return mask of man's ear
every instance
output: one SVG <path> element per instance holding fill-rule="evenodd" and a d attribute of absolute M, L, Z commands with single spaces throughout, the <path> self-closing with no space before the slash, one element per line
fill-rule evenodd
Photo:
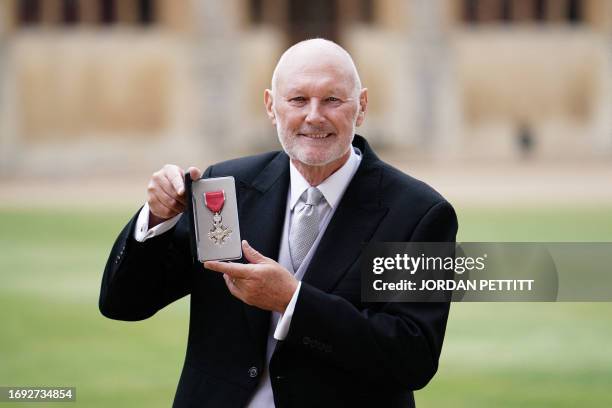
<path fill-rule="evenodd" d="M 367 88 L 363 88 L 360 93 L 359 102 L 359 110 L 356 122 L 356 126 L 360 126 L 364 121 L 367 108 L 368 100 L 367 92 Z"/>
<path fill-rule="evenodd" d="M 273 98 L 271 90 L 267 89 L 266 89 L 264 93 L 264 101 L 266 109 L 266 112 L 271 121 L 273 125 L 276 125 L 276 119 L 273 108 Z"/>

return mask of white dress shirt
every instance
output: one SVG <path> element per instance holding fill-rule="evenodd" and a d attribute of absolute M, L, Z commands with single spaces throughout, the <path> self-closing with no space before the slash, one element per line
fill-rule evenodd
<path fill-rule="evenodd" d="M 301 280 L 310 263 L 312 257 L 349 183 L 356 172 L 361 161 L 361 153 L 358 148 L 353 148 L 347 162 L 340 168 L 316 187 L 320 190 L 325 199 L 320 201 L 317 209 L 320 215 L 319 234 L 297 271 L 293 270 L 289 249 L 289 230 L 293 213 L 299 210 L 305 203 L 302 195 L 310 186 L 294 165 L 290 161 L 290 187 L 288 193 L 285 218 L 279 254 L 278 263 L 294 274 L 298 281 L 298 285 L 283 315 L 272 311 L 270 330 L 268 336 L 266 356 L 266 365 L 256 391 L 248 405 L 249 408 L 268 408 L 274 406 L 273 394 L 269 375 L 268 364 L 276 345 L 276 340 L 284 340 L 288 333 L 296 302 L 298 298 L 301 286 Z M 149 215 L 149 208 L 146 202 L 138 217 L 134 237 L 137 241 L 141 242 L 164 233 L 173 228 L 178 222 L 182 214 L 176 216 L 159 224 L 152 228 L 148 229 Z"/>

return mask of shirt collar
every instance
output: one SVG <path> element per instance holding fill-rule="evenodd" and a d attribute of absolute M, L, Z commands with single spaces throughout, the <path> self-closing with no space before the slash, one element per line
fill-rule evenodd
<path fill-rule="evenodd" d="M 361 161 L 361 154 L 356 153 L 356 148 L 351 148 L 351 153 L 346 163 L 321 183 L 316 186 L 321 192 L 332 209 L 336 207 L 340 199 Z M 302 195 L 310 186 L 309 184 L 290 160 L 290 208 L 292 211 Z"/>

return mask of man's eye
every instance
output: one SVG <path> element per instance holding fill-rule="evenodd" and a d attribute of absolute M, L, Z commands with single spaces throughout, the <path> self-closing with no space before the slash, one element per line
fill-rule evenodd
<path fill-rule="evenodd" d="M 305 102 L 306 99 L 303 97 L 294 97 L 290 99 L 290 102 L 294 102 L 301 103 Z"/>
<path fill-rule="evenodd" d="M 329 97 L 325 99 L 329 102 L 340 102 L 340 99 L 335 97 Z"/>

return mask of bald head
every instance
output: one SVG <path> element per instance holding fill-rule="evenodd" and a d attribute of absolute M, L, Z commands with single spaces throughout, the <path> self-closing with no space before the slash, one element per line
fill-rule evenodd
<path fill-rule="evenodd" d="M 264 100 L 267 115 L 276 128 L 281 145 L 301 173 L 313 187 L 335 172 L 349 158 L 351 150 L 350 146 L 357 127 L 363 123 L 367 105 L 367 89 L 361 89 L 361 83 L 352 59 L 344 49 L 333 42 L 321 39 L 302 41 L 288 49 L 281 57 L 274 71 L 272 82 L 272 89 L 265 89 Z"/>
<path fill-rule="evenodd" d="M 295 44 L 285 51 L 280 58 L 274 70 L 272 77 L 271 86 L 272 94 L 276 95 L 278 89 L 282 82 L 291 81 L 292 75 L 318 69 L 325 68 L 334 71 L 342 78 L 349 81 L 354 91 L 354 96 L 358 96 L 361 89 L 361 82 L 355 64 L 349 53 L 343 48 L 337 44 L 331 41 L 323 39 L 310 39 Z"/>

